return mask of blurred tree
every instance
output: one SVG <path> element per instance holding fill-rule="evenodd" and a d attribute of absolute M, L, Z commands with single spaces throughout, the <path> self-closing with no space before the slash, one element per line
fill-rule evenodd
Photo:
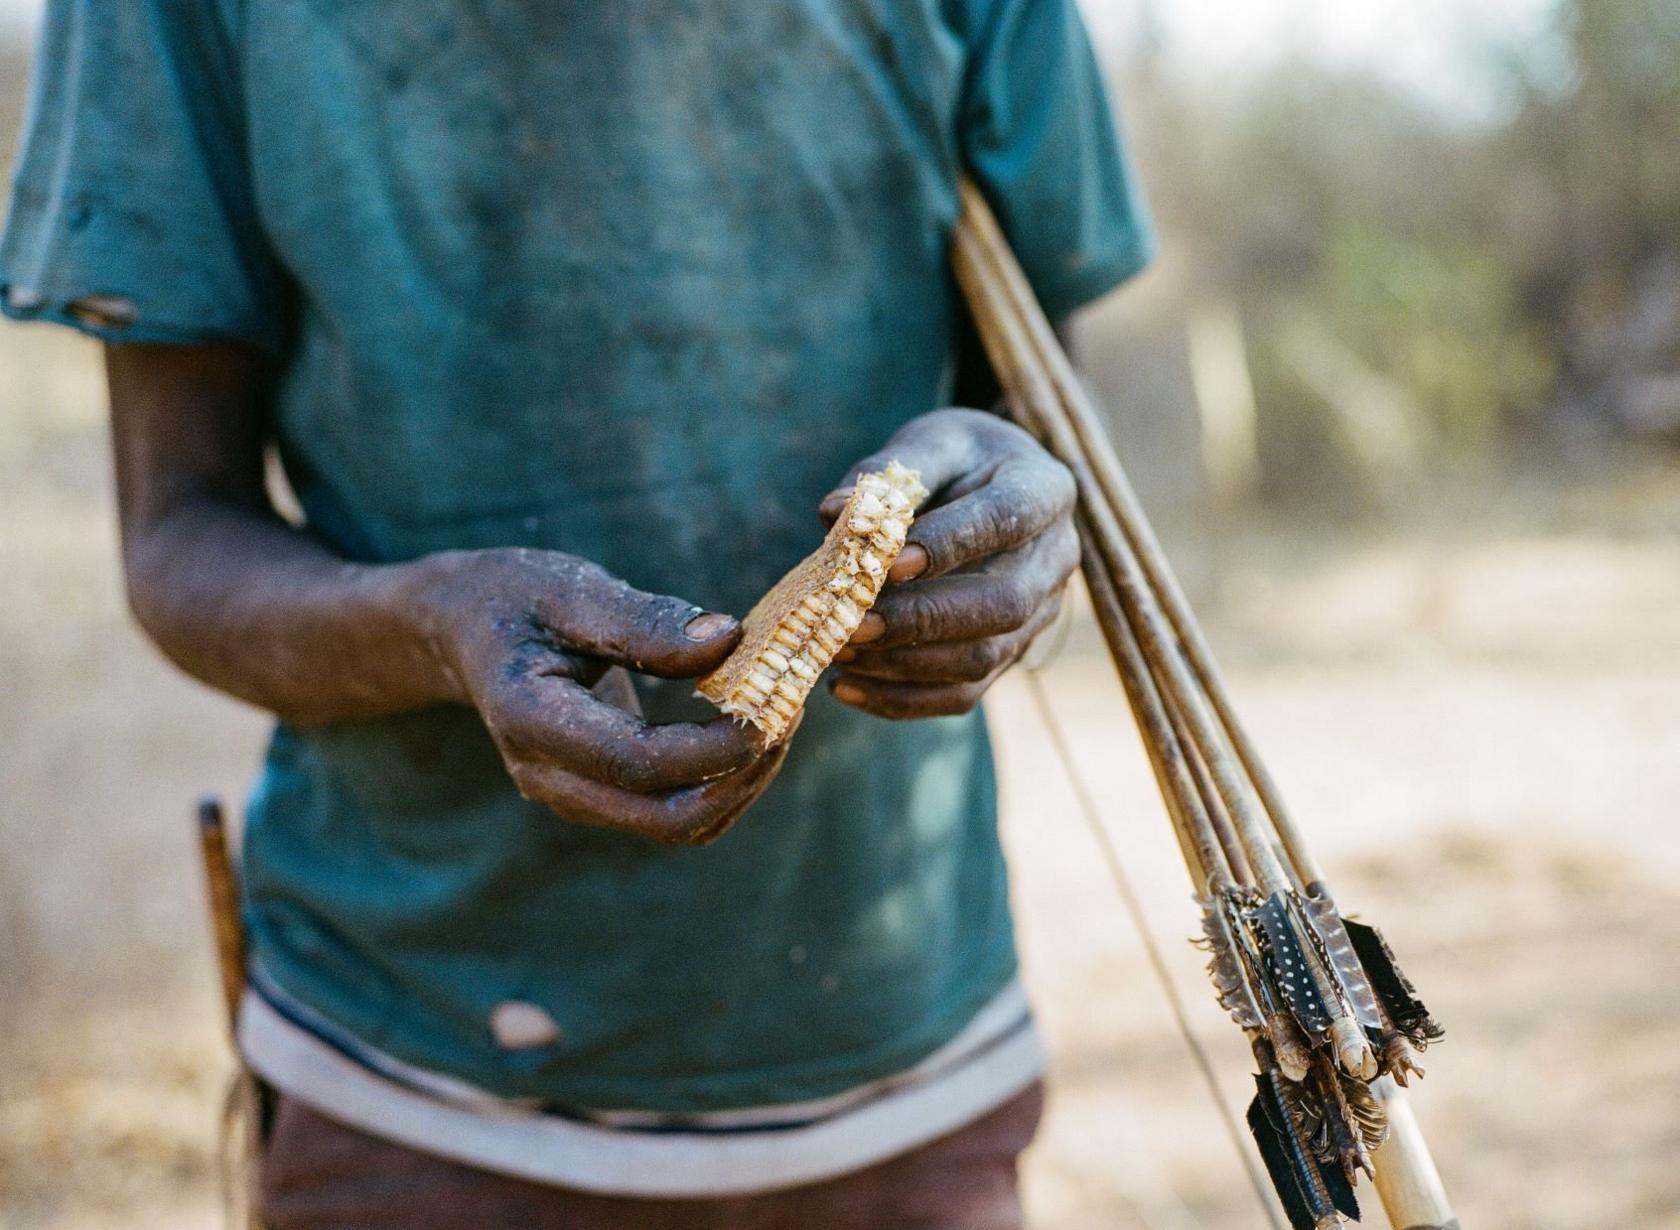
<path fill-rule="evenodd" d="M 1383 472 L 1474 459 L 1515 436 L 1531 439 L 1613 432 L 1680 432 L 1680 5 L 1671 0 L 1560 0 L 1538 39 L 1497 49 L 1490 59 L 1504 83 L 1504 105 L 1490 118 L 1447 113 L 1370 73 L 1293 60 L 1241 82 L 1191 88 L 1175 71 L 1147 17 L 1122 81 L 1187 318 L 1203 303 L 1234 305 L 1249 352 L 1265 489 L 1277 495 L 1307 489 L 1321 500 L 1328 465 L 1344 490 L 1384 490 Z"/>
<path fill-rule="evenodd" d="M 1680 199 L 1680 7 L 1667 0 L 1565 0 L 1554 15 L 1554 55 L 1513 63 L 1516 116 L 1489 146 L 1490 191 L 1503 181 L 1521 189 L 1504 198 L 1506 251 L 1526 290 L 1526 306 L 1559 360 L 1560 374 L 1553 406 L 1569 425 L 1680 434 Z"/>

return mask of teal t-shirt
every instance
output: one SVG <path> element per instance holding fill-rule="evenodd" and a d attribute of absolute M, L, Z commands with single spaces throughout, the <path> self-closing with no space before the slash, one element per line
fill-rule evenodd
<path fill-rule="evenodd" d="M 588 556 L 638 586 L 741 613 L 821 536 L 814 507 L 851 463 L 946 397 L 957 299 L 945 262 L 961 168 L 987 190 L 1043 301 L 1062 314 L 1106 291 L 1145 262 L 1147 232 L 1074 0 L 127 0 L 51 0 L 0 262 L 7 312 L 76 324 L 117 341 L 245 340 L 282 364 L 274 434 L 312 535 L 357 561 L 398 561 L 441 549 L 520 544 Z M 564 1106 L 694 1111 L 818 1098 L 908 1067 L 950 1038 L 1013 975 L 1015 963 L 989 749 L 981 716 L 893 725 L 841 707 L 819 692 L 778 781 L 727 837 L 708 849 L 672 849 L 568 823 L 519 799 L 474 713 L 452 708 L 277 733 L 248 812 L 246 908 L 255 960 L 292 997 L 379 1051 L 500 1093 Z M 561 1027 L 550 1045 L 511 1051 L 495 1044 L 489 1016 L 508 999 L 539 1004 Z M 693 713 L 688 685 L 641 683 L 650 718 Z M 133 319 L 118 328 L 75 310 L 87 295 L 126 300 Z"/>

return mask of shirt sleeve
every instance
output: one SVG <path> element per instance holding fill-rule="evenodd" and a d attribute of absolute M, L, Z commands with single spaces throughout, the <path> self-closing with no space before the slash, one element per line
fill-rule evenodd
<path fill-rule="evenodd" d="M 1074 0 L 994 0 L 980 5 L 972 38 L 962 114 L 961 146 L 967 167 L 988 198 L 1048 314 L 1057 318 L 1091 301 L 1142 269 L 1154 251 L 1154 239 L 1147 212 L 1120 139 L 1099 68 Z"/>
<path fill-rule="evenodd" d="M 55 320 L 112 341 L 180 342 L 238 339 L 277 353 L 284 342 L 286 283 L 258 222 L 246 149 L 236 47 L 221 0 L 49 0 L 30 86 L 28 108 L 0 252 L 0 309 L 13 318 Z"/>

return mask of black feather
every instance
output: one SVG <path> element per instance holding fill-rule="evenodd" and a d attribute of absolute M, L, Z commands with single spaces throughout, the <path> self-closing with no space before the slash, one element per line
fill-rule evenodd
<path fill-rule="evenodd" d="M 1396 1028 L 1420 1050 L 1444 1036 L 1444 1031 L 1417 997 L 1416 990 L 1399 968 L 1392 951 L 1377 928 L 1351 920 L 1345 920 L 1344 924 L 1353 947 L 1366 971 L 1373 987 Z"/>
<path fill-rule="evenodd" d="M 1323 1168 L 1317 1161 L 1290 1110 L 1283 1077 L 1273 1069 L 1256 1075 L 1257 1095 L 1248 1112 L 1248 1123 L 1294 1230 L 1315 1230 L 1324 1218 L 1340 1213 L 1358 1220 L 1358 1206 L 1350 1185 L 1337 1168 Z"/>
<path fill-rule="evenodd" d="M 1253 912 L 1265 942 L 1264 950 L 1268 979 L 1277 987 L 1290 1011 L 1303 1030 L 1312 1038 L 1322 1037 L 1330 1027 L 1330 1015 L 1318 989 L 1307 955 L 1296 936 L 1285 900 L 1280 894 L 1272 894 Z"/>
<path fill-rule="evenodd" d="M 1356 1221 L 1359 1217 L 1359 1207 L 1353 1190 L 1354 1168 L 1368 1160 L 1357 1139 L 1358 1126 L 1351 1121 L 1350 1111 L 1342 1094 L 1342 1074 L 1327 1056 L 1320 1052 L 1315 1062 L 1313 1095 L 1322 1106 L 1328 1158 L 1320 1155 L 1320 1173 L 1332 1201 L 1342 1214 Z"/>
<path fill-rule="evenodd" d="M 1316 1230 L 1318 1223 L 1301 1192 L 1300 1184 L 1283 1140 L 1272 1126 L 1262 1106 L 1262 1099 L 1257 1096 L 1248 1107 L 1247 1121 L 1285 1213 L 1293 1230 Z"/>
<path fill-rule="evenodd" d="M 1360 1220 L 1360 1208 L 1351 1183 L 1340 1166 L 1329 1166 L 1320 1168 L 1320 1176 L 1337 1211 L 1347 1218 L 1356 1222 Z"/>

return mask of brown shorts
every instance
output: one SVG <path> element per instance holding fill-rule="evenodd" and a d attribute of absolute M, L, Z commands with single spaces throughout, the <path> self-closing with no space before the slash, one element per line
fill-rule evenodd
<path fill-rule="evenodd" d="M 262 1184 L 264 1217 L 272 1230 L 431 1230 L 487 1227 L 553 1230 L 1020 1230 L 1023 1223 L 1017 1187 L 1017 1159 L 1035 1133 L 1043 1107 L 1043 1087 L 1036 1085 L 964 1128 L 871 1168 L 821 1182 L 764 1194 L 710 1199 L 645 1199 L 596 1195 L 501 1175 L 425 1154 L 342 1125 L 289 1098 L 280 1097 L 263 1163 Z"/>

